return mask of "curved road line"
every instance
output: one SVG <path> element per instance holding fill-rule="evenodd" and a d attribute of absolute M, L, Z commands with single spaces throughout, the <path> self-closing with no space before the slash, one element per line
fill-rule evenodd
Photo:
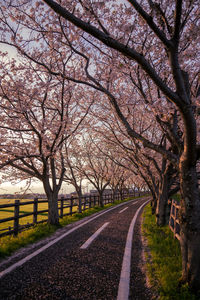
<path fill-rule="evenodd" d="M 150 200 L 148 200 L 139 207 L 134 216 L 131 222 L 128 233 L 126 241 L 126 243 L 123 260 L 120 278 L 120 283 L 119 283 L 117 300 L 128 300 L 129 296 L 130 275 L 131 261 L 132 242 L 133 238 L 133 233 L 136 220 L 138 215 L 140 211 Z"/>

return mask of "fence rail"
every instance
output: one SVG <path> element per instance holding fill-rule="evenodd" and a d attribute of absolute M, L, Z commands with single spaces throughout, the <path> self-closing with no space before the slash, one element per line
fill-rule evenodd
<path fill-rule="evenodd" d="M 174 233 L 174 237 L 176 237 L 179 241 L 180 239 L 180 224 L 178 214 L 179 208 L 180 210 L 180 205 L 174 200 L 169 200 L 169 203 L 171 203 L 170 217 L 169 220 L 169 226 L 173 233 Z"/>
<path fill-rule="evenodd" d="M 13 221 L 13 226 L 6 226 L 6 228 L 0 229 L 0 237 L 13 234 L 16 236 L 18 233 L 30 227 L 40 223 L 47 222 L 48 218 L 48 209 L 44 209 L 40 210 L 37 208 L 43 203 L 48 205 L 48 199 L 40 199 L 36 198 L 33 200 L 22 202 L 19 200 L 15 200 L 15 202 L 11 204 L 1 204 L 0 209 L 3 213 L 3 209 L 10 208 L 14 210 L 9 212 L 14 214 L 13 216 L 1 219 L 0 220 L 0 224 L 5 223 L 9 221 Z M 79 201 L 78 197 L 65 198 L 63 197 L 58 200 L 59 217 L 62 218 L 68 215 L 72 215 L 78 212 Z M 114 195 L 112 193 L 103 195 L 103 200 L 104 204 L 112 203 L 117 200 L 122 200 L 128 197 L 139 196 L 143 194 L 142 192 L 138 193 L 124 193 L 122 194 L 118 193 Z M 90 194 L 90 195 L 82 197 L 81 201 L 82 211 L 84 211 L 89 208 L 93 207 L 100 204 L 100 198 L 98 195 L 94 195 Z M 28 216 L 32 216 L 32 222 L 21 225 L 19 220 Z M 32 212 L 27 212 L 21 211 L 21 208 L 28 205 L 32 205 Z M 37 216 L 45 215 L 46 213 L 47 218 L 39 221 Z"/>

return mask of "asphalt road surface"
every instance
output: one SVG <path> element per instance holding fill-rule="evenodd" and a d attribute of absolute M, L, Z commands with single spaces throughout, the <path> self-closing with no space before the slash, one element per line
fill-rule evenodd
<path fill-rule="evenodd" d="M 25 299 L 29 300 L 34 299 L 53 299 L 51 300 L 64 299 L 70 300 L 73 299 L 101 300 L 109 299 L 126 300 L 130 299 L 147 300 L 151 299 L 151 291 L 145 286 L 145 275 L 143 269 L 141 236 L 140 233 L 141 212 L 148 199 L 148 197 L 133 200 L 108 209 L 77 222 L 69 225 L 57 231 L 55 235 L 20 251 L 8 260 L 4 261 L 0 264 L 0 299 Z"/>

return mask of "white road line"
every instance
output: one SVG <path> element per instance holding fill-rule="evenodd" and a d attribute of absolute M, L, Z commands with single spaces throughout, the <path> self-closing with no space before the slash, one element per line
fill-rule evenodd
<path fill-rule="evenodd" d="M 125 211 L 125 210 L 129 208 L 127 207 L 126 207 L 119 212 L 120 213 L 121 213 Z"/>
<path fill-rule="evenodd" d="M 136 201 L 131 205 L 135 205 L 138 201 Z"/>
<path fill-rule="evenodd" d="M 117 300 L 128 300 L 129 296 L 130 275 L 131 259 L 132 244 L 133 234 L 135 223 L 140 210 L 150 201 L 148 200 L 139 207 L 139 208 L 136 212 L 131 222 L 128 233 L 126 243 L 123 260 L 120 278 L 120 283 L 119 283 Z"/>
<path fill-rule="evenodd" d="M 31 254 L 20 260 L 12 265 L 6 269 L 0 272 L 0 279 L 4 277 L 7 273 L 8 274 L 14 270 L 18 267 L 22 266 L 25 263 L 42 252 L 44 251 L 51 246 L 55 244 L 59 241 L 65 237 L 69 235 L 76 230 L 87 224 L 97 218 L 123 205 L 127 203 L 122 203 L 111 208 L 97 215 L 82 223 L 68 231 L 59 237 L 50 242 L 37 250 Z M 131 202 L 135 200 L 130 201 Z"/>
<path fill-rule="evenodd" d="M 107 222 L 102 226 L 88 239 L 80 248 L 81 249 L 85 249 L 89 247 L 89 246 L 104 229 L 109 223 L 110 222 Z"/>

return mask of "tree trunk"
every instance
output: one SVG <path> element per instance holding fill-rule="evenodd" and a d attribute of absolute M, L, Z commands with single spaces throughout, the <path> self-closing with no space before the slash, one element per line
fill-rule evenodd
<path fill-rule="evenodd" d="M 75 180 L 73 181 L 75 182 L 74 185 L 75 189 L 78 196 L 78 212 L 81 213 L 82 213 L 82 195 L 83 197 L 82 192 L 81 184 L 79 185 L 77 184 Z"/>
<path fill-rule="evenodd" d="M 181 236 L 180 240 L 182 256 L 182 279 L 183 283 L 187 282 L 189 284 L 190 288 L 196 291 L 200 289 L 200 200 L 198 186 L 198 182 L 196 170 L 196 166 L 189 167 L 186 160 L 182 154 L 180 165 L 180 189 L 182 198 L 181 201 L 181 206 L 179 215 L 180 219 L 180 225 L 181 229 L 180 236 Z"/>
<path fill-rule="evenodd" d="M 120 199 L 122 202 L 123 198 L 123 189 L 120 189 L 119 191 L 120 195 Z"/>
<path fill-rule="evenodd" d="M 168 199 L 168 185 L 166 181 L 167 181 L 167 176 L 164 176 L 163 181 L 160 186 L 159 190 L 158 201 L 157 199 L 156 216 L 156 222 L 158 226 L 162 226 L 166 224 L 166 211 Z"/>
<path fill-rule="evenodd" d="M 99 199 L 100 207 L 104 207 L 103 194 L 103 193 L 99 191 Z"/>
<path fill-rule="evenodd" d="M 48 201 L 48 223 L 52 225 L 59 225 L 59 220 L 58 203 L 58 191 L 54 191 L 52 190 L 50 185 L 47 179 L 43 181 L 43 184 L 44 188 Z"/>
<path fill-rule="evenodd" d="M 162 177 L 162 181 L 160 183 L 158 197 L 157 201 L 156 214 L 156 221 L 158 226 L 162 226 L 166 224 L 168 222 L 169 218 L 168 199 L 170 185 L 171 173 L 173 169 L 172 165 L 170 164 L 165 171 Z"/>
<path fill-rule="evenodd" d="M 58 194 L 56 193 L 50 193 L 48 196 L 48 206 L 49 210 L 48 215 L 48 223 L 52 225 L 59 225 L 59 221 L 58 204 Z"/>
<path fill-rule="evenodd" d="M 79 213 L 82 213 L 82 193 L 80 190 L 78 193 L 78 209 Z"/>
<path fill-rule="evenodd" d="M 157 196 L 158 192 L 157 189 L 159 188 L 155 187 L 154 187 L 149 184 L 148 185 L 148 186 L 152 196 L 151 205 L 151 210 L 152 214 L 155 214 L 156 213 L 157 201 Z"/>
<path fill-rule="evenodd" d="M 152 195 L 151 206 L 151 210 L 152 214 L 155 214 L 156 212 L 157 200 L 155 196 L 156 195 L 151 193 Z"/>

